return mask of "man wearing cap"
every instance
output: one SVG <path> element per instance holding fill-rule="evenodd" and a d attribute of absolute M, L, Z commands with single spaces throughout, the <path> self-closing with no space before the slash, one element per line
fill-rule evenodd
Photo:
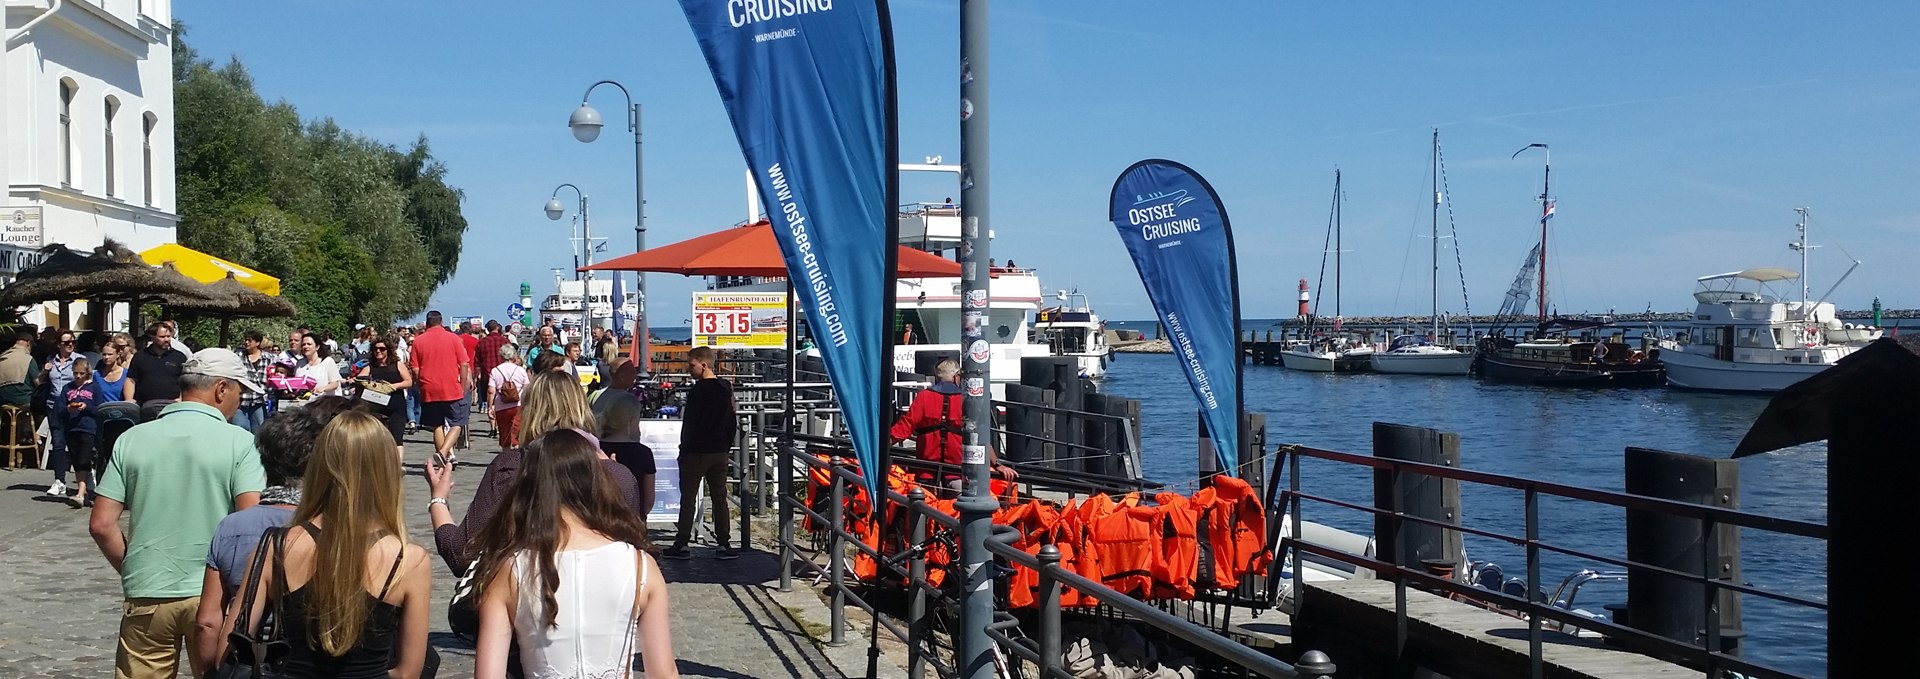
<path fill-rule="evenodd" d="M 210 348 L 194 353 L 181 368 L 179 401 L 165 407 L 156 420 L 132 427 L 119 437 L 97 487 L 98 496 L 90 518 L 90 532 L 107 561 L 121 576 L 125 599 L 115 663 L 115 679 L 175 676 L 182 647 L 194 626 L 206 555 L 216 524 L 227 514 L 256 505 L 266 479 L 250 432 L 228 422 L 238 410 L 243 392 L 263 392 L 262 386 L 250 380 L 246 364 L 230 349 Z M 119 528 L 122 512 L 130 514 L 131 536 Z M 205 668 L 194 668 L 193 676 L 200 676 Z"/>

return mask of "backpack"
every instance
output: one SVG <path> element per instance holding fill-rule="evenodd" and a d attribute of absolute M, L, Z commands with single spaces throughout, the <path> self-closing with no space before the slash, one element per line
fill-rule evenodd
<path fill-rule="evenodd" d="M 511 379 L 506 379 L 503 383 L 499 391 L 500 400 L 503 402 L 510 402 L 517 403 L 520 399 L 520 387 L 518 383 Z"/>

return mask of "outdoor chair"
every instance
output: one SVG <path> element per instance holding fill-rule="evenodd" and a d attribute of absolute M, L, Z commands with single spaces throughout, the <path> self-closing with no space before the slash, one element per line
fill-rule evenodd
<path fill-rule="evenodd" d="M 42 449 L 30 409 L 26 407 L 10 405 L 0 405 L 0 426 L 6 426 L 6 436 L 0 443 L 0 451 L 4 451 L 7 461 L 7 468 L 20 469 L 29 464 L 40 464 Z"/>

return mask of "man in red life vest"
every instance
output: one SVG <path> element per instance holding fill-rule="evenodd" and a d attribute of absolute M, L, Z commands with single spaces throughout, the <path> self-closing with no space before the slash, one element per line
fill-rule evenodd
<path fill-rule="evenodd" d="M 960 385 L 960 363 L 953 359 L 944 359 L 936 365 L 934 382 L 916 395 L 908 411 L 891 426 L 891 439 L 895 445 L 912 437 L 916 443 L 916 452 L 919 459 L 952 465 L 956 471 L 924 472 L 917 474 L 918 483 L 943 489 L 950 496 L 957 496 L 962 486 L 962 478 L 957 469 L 964 461 L 962 444 L 963 420 L 963 390 Z M 988 446 L 988 462 L 994 474 L 1009 481 L 1018 477 L 1011 467 L 999 464 L 992 446 Z"/>

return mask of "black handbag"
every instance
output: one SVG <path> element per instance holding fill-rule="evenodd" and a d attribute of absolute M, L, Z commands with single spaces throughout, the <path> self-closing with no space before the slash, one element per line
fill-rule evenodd
<path fill-rule="evenodd" d="M 206 679 L 278 679 L 285 676 L 284 667 L 290 646 L 283 636 L 281 607 L 286 591 L 283 553 L 286 528 L 274 527 L 264 532 L 252 556 L 247 579 L 241 594 L 241 603 L 233 629 L 228 638 L 228 648 L 220 664 L 206 674 Z M 260 576 L 266 565 L 266 555 L 270 548 L 273 553 L 272 565 L 274 572 L 272 606 L 267 612 L 271 614 L 256 627 L 252 618 L 252 611 L 258 589 Z"/>
<path fill-rule="evenodd" d="M 480 594 L 476 589 L 484 589 L 481 583 L 474 582 L 480 566 L 481 557 L 478 554 L 456 581 L 452 598 L 449 602 L 447 616 L 450 631 L 458 638 L 469 643 L 476 643 L 479 629 L 477 605 Z"/>

